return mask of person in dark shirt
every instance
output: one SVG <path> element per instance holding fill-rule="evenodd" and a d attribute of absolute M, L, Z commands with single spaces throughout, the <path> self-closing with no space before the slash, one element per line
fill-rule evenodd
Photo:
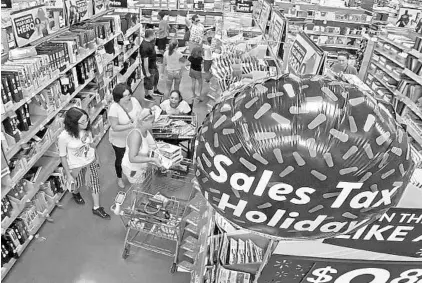
<path fill-rule="evenodd" d="M 148 28 L 145 32 L 145 37 L 140 46 L 140 50 L 142 65 L 142 70 L 145 76 L 144 81 L 145 94 L 145 98 L 151 100 L 153 95 L 164 96 L 158 89 L 159 73 L 156 61 L 157 59 L 157 55 L 155 49 L 155 32 Z"/>
<path fill-rule="evenodd" d="M 201 102 L 202 101 L 203 101 L 201 97 L 202 89 L 202 65 L 203 59 L 202 54 L 203 52 L 201 47 L 195 46 L 197 47 L 194 47 L 188 59 L 191 65 L 190 68 L 189 76 L 191 77 L 192 81 L 192 91 L 193 97 Z M 199 90 L 199 94 L 197 97 L 195 90 L 196 86 L 196 82 L 198 82 Z"/>
<path fill-rule="evenodd" d="M 405 12 L 399 19 L 396 23 L 397 25 L 398 23 L 398 27 L 406 27 L 408 24 L 410 20 L 410 17 L 408 13 L 408 10 L 405 10 Z"/>

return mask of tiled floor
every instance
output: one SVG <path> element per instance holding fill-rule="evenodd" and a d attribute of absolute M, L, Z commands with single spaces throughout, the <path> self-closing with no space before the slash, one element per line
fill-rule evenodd
<path fill-rule="evenodd" d="M 56 208 L 53 212 L 54 223 L 45 223 L 39 232 L 40 237 L 32 242 L 4 280 L 5 283 L 133 283 L 180 283 L 189 282 L 190 276 L 186 273 L 171 274 L 169 271 L 172 263 L 172 258 L 142 250 L 135 251 L 127 260 L 123 260 L 121 256 L 123 248 L 125 229 L 119 217 L 113 215 L 110 221 L 100 219 L 92 214 L 90 196 L 86 190 L 81 193 L 87 202 L 84 206 L 78 206 L 68 194 L 62 199 L 63 209 Z M 108 211 L 118 191 L 114 169 L 114 155 L 113 150 L 106 135 L 99 146 L 99 150 L 101 161 L 101 170 L 100 175 L 103 192 L 102 197 L 102 204 Z M 190 78 L 185 74 L 181 86 L 182 95 L 189 101 L 191 95 L 190 86 Z M 194 110 L 201 122 L 206 112 L 205 101 L 195 106 Z M 139 98 L 143 96 L 143 88 L 141 85 L 134 95 Z M 159 87 L 163 92 L 165 84 L 162 79 Z"/>

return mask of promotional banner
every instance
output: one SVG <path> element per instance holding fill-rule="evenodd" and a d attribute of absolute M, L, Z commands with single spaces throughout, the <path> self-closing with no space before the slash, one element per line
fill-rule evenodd
<path fill-rule="evenodd" d="M 311 74 L 316 75 L 321 74 L 322 70 L 321 66 L 322 66 L 324 54 L 323 50 L 318 47 L 304 32 L 300 32 L 293 43 L 288 57 L 288 65 L 289 71 L 297 75 L 302 75 Z"/>
<path fill-rule="evenodd" d="M 90 0 L 68 0 L 70 1 L 66 1 L 67 11 L 68 22 L 71 26 L 72 25 L 76 24 L 82 21 L 90 18 L 93 14 L 93 2 Z"/>
<path fill-rule="evenodd" d="M 412 282 L 417 283 L 422 281 L 422 266 L 420 262 L 400 262 L 378 261 L 357 261 L 321 259 L 302 257 L 297 257 L 282 255 L 272 255 L 268 263 L 264 268 L 258 280 L 259 283 L 265 283 L 269 282 L 280 283 L 286 282 L 291 283 L 397 283 Z"/>
<path fill-rule="evenodd" d="M 1 0 L 1 8 L 3 9 L 12 8 L 12 1 L 10 0 Z"/>
<path fill-rule="evenodd" d="M 380 219 L 373 223 L 362 227 L 352 234 L 344 235 L 324 240 L 324 243 L 345 247 L 382 253 L 421 258 L 422 256 L 422 209 L 392 208 L 383 215 Z"/>
<path fill-rule="evenodd" d="M 292 75 L 284 75 L 279 78 L 256 82 L 229 93 L 223 101 L 217 103 L 205 119 L 198 133 L 195 155 L 196 175 L 201 190 L 208 201 L 221 215 L 236 225 L 261 234 L 283 238 L 318 239 L 327 238 L 353 231 L 374 221 L 389 209 L 397 205 L 414 171 L 414 163 L 410 156 L 409 142 L 406 133 L 396 121 L 393 113 L 380 101 L 351 85 L 319 76 L 305 76 L 301 79 Z"/>
<path fill-rule="evenodd" d="M 11 15 L 13 30 L 18 47 L 22 47 L 28 45 L 28 44 L 49 34 L 49 30 L 50 24 L 45 6 L 41 5 L 42 6 L 38 6 L 26 9 L 20 11 L 12 12 Z"/>
<path fill-rule="evenodd" d="M 110 7 L 113 8 L 126 8 L 128 7 L 128 3 L 127 0 L 110 0 Z"/>
<path fill-rule="evenodd" d="M 235 3 L 235 11 L 238 12 L 248 13 L 252 13 L 253 5 L 253 1 L 249 0 L 236 0 Z"/>
<path fill-rule="evenodd" d="M 265 0 L 263 0 L 262 5 L 262 11 L 261 11 L 258 23 L 257 23 L 263 32 L 264 33 L 266 33 L 267 22 L 268 22 L 270 16 L 271 10 L 271 5 Z"/>
<path fill-rule="evenodd" d="M 94 8 L 95 14 L 101 13 L 102 12 L 108 10 L 110 5 L 109 0 L 93 0 L 94 4 Z"/>
<path fill-rule="evenodd" d="M 273 11 L 271 16 L 270 25 L 269 23 L 270 29 L 268 35 L 269 48 L 271 49 L 274 56 L 278 57 L 282 59 L 283 59 L 283 53 L 280 54 L 280 47 L 284 45 L 283 44 L 281 44 L 285 42 L 287 19 L 285 19 L 279 11 Z"/>

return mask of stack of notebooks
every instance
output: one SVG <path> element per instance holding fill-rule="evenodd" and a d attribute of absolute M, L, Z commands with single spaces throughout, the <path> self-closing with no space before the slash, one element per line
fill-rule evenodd
<path fill-rule="evenodd" d="M 157 144 L 157 150 L 154 152 L 157 154 L 165 168 L 168 169 L 173 165 L 178 163 L 183 160 L 182 152 L 180 147 L 170 144 L 162 142 L 158 143 Z"/>
<path fill-rule="evenodd" d="M 226 269 L 222 267 L 218 267 L 217 272 L 216 281 L 214 282 L 219 283 L 247 283 L 251 282 L 251 275 L 248 273 L 230 270 Z"/>
<path fill-rule="evenodd" d="M 245 264 L 252 263 L 258 263 L 262 262 L 263 258 L 263 249 L 255 244 L 251 239 L 246 240 L 229 238 L 228 239 L 227 234 L 224 234 L 222 244 L 221 242 L 220 260 L 223 265 Z"/>

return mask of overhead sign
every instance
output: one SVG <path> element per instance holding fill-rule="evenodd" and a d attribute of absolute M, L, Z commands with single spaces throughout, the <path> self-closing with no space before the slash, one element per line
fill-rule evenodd
<path fill-rule="evenodd" d="M 272 255 L 268 263 L 264 268 L 258 280 L 258 283 L 275 282 L 304 283 L 386 283 L 421 282 L 422 278 L 422 266 L 421 262 L 400 262 L 378 261 L 362 261 L 334 260 L 287 256 L 285 255 Z"/>
<path fill-rule="evenodd" d="M 337 237 L 324 240 L 324 243 L 357 249 L 403 256 L 422 258 L 422 209 L 393 208 L 387 212 L 377 221 L 369 225 L 364 226 L 353 233 L 348 235 L 342 235 Z"/>
<path fill-rule="evenodd" d="M 321 73 L 321 68 L 323 61 L 323 57 L 324 53 L 322 49 L 317 46 L 304 32 L 300 32 L 293 43 L 289 53 L 288 62 L 289 71 L 297 75 L 303 75 L 310 74 L 317 75 Z"/>
<path fill-rule="evenodd" d="M 128 7 L 128 3 L 127 0 L 110 0 L 110 7 L 119 8 L 126 8 Z"/>
<path fill-rule="evenodd" d="M 12 1 L 10 0 L 1 0 L 1 7 L 2 9 L 7 8 L 12 8 Z"/>
<path fill-rule="evenodd" d="M 279 55 L 279 50 L 282 45 L 281 43 L 284 43 L 285 39 L 286 31 L 287 19 L 282 16 L 281 12 L 277 11 L 273 11 L 271 17 L 270 23 L 269 25 L 270 27 L 268 35 L 268 44 L 274 55 L 274 56 L 278 57 Z M 281 59 L 283 59 L 281 55 Z"/>
<path fill-rule="evenodd" d="M 235 3 L 235 11 L 238 12 L 248 13 L 252 13 L 253 9 L 253 1 L 249 0 L 236 0 Z"/>

